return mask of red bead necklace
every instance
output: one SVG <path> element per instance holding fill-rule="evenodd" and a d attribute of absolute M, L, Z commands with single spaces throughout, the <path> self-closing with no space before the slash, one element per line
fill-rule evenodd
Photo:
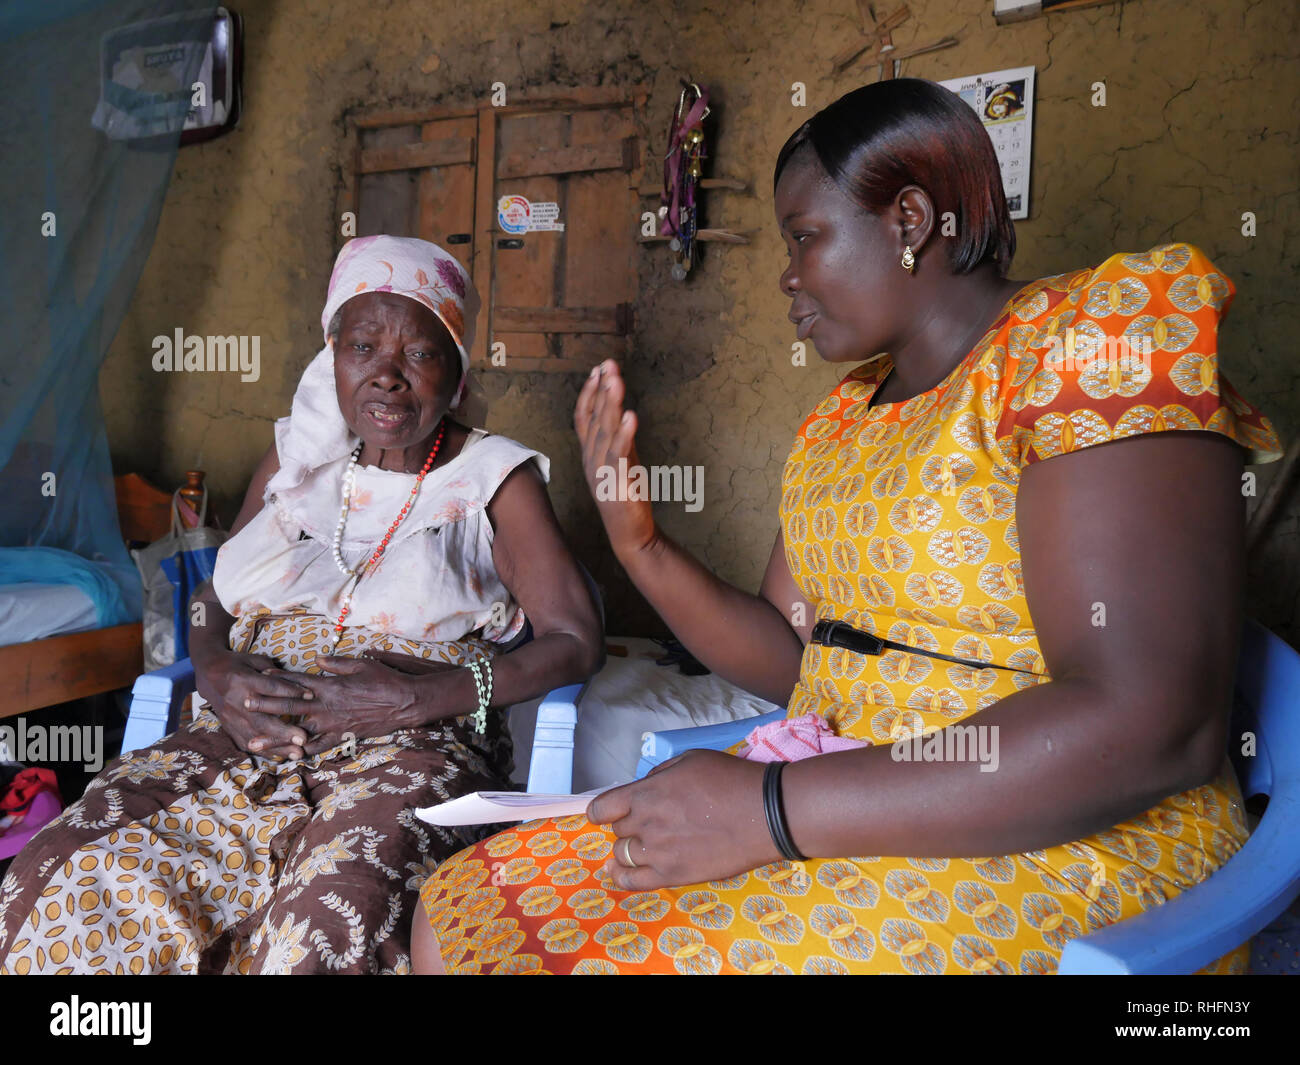
<path fill-rule="evenodd" d="M 407 500 L 372 554 L 363 565 L 353 572 L 352 586 L 344 592 L 341 611 L 333 627 L 334 631 L 331 641 L 331 651 L 336 646 L 341 636 L 346 618 L 350 612 L 353 593 L 363 575 L 371 570 L 384 553 L 394 534 L 406 517 L 419 492 L 421 484 L 434 462 L 445 434 L 445 419 L 443 419 L 428 458 L 418 474 Z M 353 470 L 364 446 L 362 442 L 354 452 L 344 479 L 342 511 L 335 535 L 334 551 L 336 560 L 340 560 L 342 534 L 350 503 Z"/>

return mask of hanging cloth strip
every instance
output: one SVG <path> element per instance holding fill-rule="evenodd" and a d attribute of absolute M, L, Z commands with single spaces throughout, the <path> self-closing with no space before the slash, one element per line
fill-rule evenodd
<path fill-rule="evenodd" d="M 674 280 L 684 280 L 694 263 L 697 225 L 697 184 L 701 174 L 701 160 L 706 154 L 702 121 L 709 113 L 707 90 L 692 82 L 684 82 L 669 133 L 668 148 L 664 163 L 664 188 L 661 198 L 660 217 L 660 234 L 672 237 L 671 247 L 679 256 L 672 273 Z"/>

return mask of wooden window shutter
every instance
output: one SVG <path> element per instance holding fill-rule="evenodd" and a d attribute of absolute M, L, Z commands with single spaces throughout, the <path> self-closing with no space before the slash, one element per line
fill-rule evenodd
<path fill-rule="evenodd" d="M 645 93 L 590 88 L 495 108 L 486 103 L 474 109 L 431 108 L 416 112 L 376 112 L 353 119 L 353 164 L 343 190 L 343 207 L 357 212 L 357 235 L 384 233 L 418 236 L 443 246 L 468 268 L 484 302 L 471 361 L 477 370 L 585 372 L 602 359 L 627 355 L 636 295 L 641 160 L 638 124 Z M 508 234 L 498 225 L 497 202 L 510 194 L 557 205 L 564 230 Z"/>

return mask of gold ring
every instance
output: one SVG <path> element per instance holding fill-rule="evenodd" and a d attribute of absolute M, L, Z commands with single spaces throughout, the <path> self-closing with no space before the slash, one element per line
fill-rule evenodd
<path fill-rule="evenodd" d="M 631 868 L 638 868 L 637 864 L 632 859 L 630 851 L 630 837 L 622 839 L 624 854 L 624 865 Z"/>

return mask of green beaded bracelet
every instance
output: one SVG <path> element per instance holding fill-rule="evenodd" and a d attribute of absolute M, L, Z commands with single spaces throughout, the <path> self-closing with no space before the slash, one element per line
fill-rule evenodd
<path fill-rule="evenodd" d="M 474 677 L 479 706 L 473 715 L 474 729 L 480 734 L 486 734 L 486 715 L 492 696 L 493 680 L 490 661 L 481 665 L 478 661 L 472 661 L 467 665 Z M 486 685 L 482 674 L 486 673 Z"/>

